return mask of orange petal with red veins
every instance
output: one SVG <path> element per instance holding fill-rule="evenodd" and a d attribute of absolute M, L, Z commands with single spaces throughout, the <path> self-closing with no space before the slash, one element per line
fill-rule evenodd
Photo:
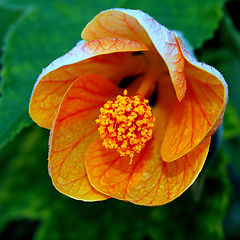
<path fill-rule="evenodd" d="M 112 150 L 105 150 L 100 139 L 90 146 L 86 155 L 86 168 L 89 179 L 92 185 L 99 191 L 117 199 L 129 201 L 137 204 L 150 206 L 157 205 L 161 205 L 171 201 L 183 193 L 193 182 L 201 170 L 205 161 L 208 151 L 210 143 L 210 138 L 208 138 L 191 152 L 175 161 L 171 163 L 169 163 L 162 161 L 158 148 L 153 146 L 155 140 L 154 139 L 146 144 L 146 146 L 138 156 L 135 156 L 131 165 L 129 163 L 129 158 L 125 157 L 120 157 L 116 151 Z"/>
<path fill-rule="evenodd" d="M 181 40 L 177 38 L 180 48 L 185 59 L 185 73 L 188 83 L 188 89 L 185 97 L 181 103 L 177 103 L 168 124 L 162 144 L 161 151 L 163 160 L 169 162 L 173 161 L 184 155 L 193 149 L 207 136 L 211 136 L 221 123 L 226 106 L 228 97 L 228 90 L 227 85 L 223 77 L 216 69 L 198 61 L 192 57 L 190 53 L 186 50 Z"/>
<path fill-rule="evenodd" d="M 99 39 L 107 37 L 120 37 L 142 42 L 152 51 L 156 53 L 156 49 L 167 65 L 178 100 L 181 101 L 185 94 L 187 87 L 184 71 L 184 58 L 178 41 L 174 33 L 158 23 L 158 22 L 147 14 L 139 10 L 120 9 L 103 11 L 95 17 L 92 21 L 88 23 L 82 33 L 82 39 L 89 41 L 95 39 Z"/>
<path fill-rule="evenodd" d="M 143 66 L 143 60 L 141 61 L 135 57 L 135 63 L 133 60 L 133 56 L 131 54 L 127 55 L 127 52 L 142 51 L 149 50 L 143 43 L 141 43 L 131 40 L 116 38 L 107 38 L 99 40 L 93 40 L 89 42 L 82 41 L 75 46 L 70 52 L 52 62 L 39 76 L 32 94 L 29 110 L 31 118 L 40 126 L 50 129 L 52 127 L 52 123 L 55 113 L 64 94 L 74 80 L 83 74 L 90 73 L 95 73 L 100 74 L 112 80 L 118 81 L 122 77 L 126 77 L 127 74 L 137 74 Z"/>
<path fill-rule="evenodd" d="M 210 84 L 206 82 L 200 81 L 197 78 L 203 78 L 204 74 L 196 76 L 195 78 L 189 79 L 188 89 L 185 98 L 179 103 L 177 103 L 167 126 L 161 148 L 162 159 L 167 162 L 173 161 L 184 155 L 193 149 L 207 136 L 211 135 L 213 127 L 216 129 L 216 124 L 218 124 L 224 110 L 225 105 L 224 86 L 220 84 Z"/>
<path fill-rule="evenodd" d="M 79 77 L 72 83 L 62 99 L 51 134 L 49 156 L 49 172 L 53 183 L 57 190 L 73 198 L 89 201 L 103 200 L 107 198 L 107 196 L 103 195 L 93 188 L 88 179 L 86 172 L 84 163 L 85 153 L 90 143 L 94 142 L 98 136 L 95 120 L 99 113 L 99 108 L 110 98 L 115 97 L 118 93 L 118 89 L 108 80 L 100 76 L 94 74 L 90 74 Z"/>
<path fill-rule="evenodd" d="M 221 108 L 222 106 L 222 110 L 217 120 L 212 127 L 208 134 L 208 135 L 212 135 L 216 130 L 218 126 L 222 123 L 224 113 L 227 105 L 228 99 L 228 86 L 220 72 L 219 72 L 214 68 L 204 63 L 199 62 L 195 59 L 192 56 L 186 49 L 183 44 L 183 43 L 179 38 L 178 40 L 180 47 L 181 45 L 181 50 L 183 55 L 185 59 L 185 72 L 187 79 L 192 79 L 195 81 L 199 81 L 210 85 L 211 88 L 222 88 L 219 92 L 219 96 L 222 100 L 222 105 L 218 107 Z"/>

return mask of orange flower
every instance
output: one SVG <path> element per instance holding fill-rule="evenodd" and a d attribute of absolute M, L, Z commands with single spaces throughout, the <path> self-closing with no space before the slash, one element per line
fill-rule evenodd
<path fill-rule="evenodd" d="M 82 33 L 82 40 L 68 53 L 52 62 L 39 76 L 32 95 L 30 105 L 30 116 L 40 126 L 51 130 L 49 145 L 49 173 L 56 188 L 64 194 L 76 199 L 87 201 L 103 200 L 111 197 L 143 205 L 161 205 L 171 201 L 180 195 L 193 183 L 203 166 L 208 152 L 211 136 L 221 123 L 227 101 L 227 85 L 219 72 L 206 64 L 200 63 L 186 50 L 179 36 L 161 25 L 148 15 L 138 10 L 116 9 L 101 12 L 86 26 Z M 146 99 L 155 99 L 151 102 L 151 109 Z"/>

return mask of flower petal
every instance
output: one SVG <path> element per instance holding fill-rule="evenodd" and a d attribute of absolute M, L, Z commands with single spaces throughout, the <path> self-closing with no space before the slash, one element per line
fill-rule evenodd
<path fill-rule="evenodd" d="M 170 162 L 175 160 L 184 155 L 196 147 L 206 136 L 210 136 L 221 122 L 226 103 L 225 98 L 225 90 L 220 81 L 211 84 L 211 80 L 205 80 L 214 76 L 206 72 L 197 70 L 199 72 L 191 76 L 187 74 L 188 80 L 188 89 L 185 98 L 179 103 L 177 103 L 167 126 L 161 148 L 162 157 L 164 161 Z"/>
<path fill-rule="evenodd" d="M 49 172 L 55 187 L 64 194 L 77 199 L 92 201 L 106 199 L 107 197 L 95 190 L 91 185 L 86 174 L 84 163 L 85 152 L 89 144 L 93 141 L 95 141 L 98 136 L 95 120 L 99 113 L 99 109 L 108 99 L 117 95 L 119 90 L 108 80 L 100 76 L 93 74 L 88 75 L 84 75 L 76 79 L 71 85 L 65 94 L 59 108 L 53 128 L 51 131 L 49 158 Z"/>
<path fill-rule="evenodd" d="M 95 73 L 100 74 L 108 78 L 117 80 L 124 77 L 128 74 L 137 74 L 141 69 L 143 64 L 141 60 L 131 55 L 131 53 L 127 54 L 127 52 L 142 51 L 147 50 L 147 48 L 144 44 L 131 40 L 115 38 L 107 38 L 99 40 L 93 40 L 89 42 L 82 41 L 69 52 L 63 56 L 57 59 L 46 68 L 42 72 L 39 76 L 32 94 L 29 110 L 31 117 L 38 125 L 49 129 L 52 127 L 52 123 L 54 116 L 62 97 L 72 82 L 81 75 L 87 73 Z"/>
<path fill-rule="evenodd" d="M 95 17 L 92 21 L 88 23 L 82 33 L 82 39 L 89 41 L 95 39 L 99 39 L 107 37 L 121 37 L 142 42 L 148 46 L 153 51 L 157 50 L 157 51 L 162 57 L 168 68 L 171 78 L 178 100 L 181 101 L 185 94 L 187 86 L 186 85 L 186 81 L 184 73 L 184 58 L 180 48 L 180 46 L 174 33 L 170 31 L 165 27 L 161 25 L 154 19 L 147 14 L 139 10 L 119 9 L 103 11 Z"/>
<path fill-rule="evenodd" d="M 228 99 L 228 86 L 220 72 L 219 72 L 214 68 L 204 63 L 200 62 L 199 62 L 188 52 L 184 46 L 182 41 L 178 38 L 179 45 L 181 46 L 181 50 L 183 55 L 185 59 L 185 63 L 186 67 L 185 70 L 187 78 L 193 79 L 209 84 L 211 88 L 216 88 L 218 87 L 222 89 L 219 92 L 219 96 L 222 100 L 222 105 L 218 107 L 221 108 L 222 106 L 222 110 L 220 113 L 218 118 L 212 127 L 208 134 L 209 136 L 213 134 L 217 128 L 222 122 L 224 113 L 227 105 Z"/>
<path fill-rule="evenodd" d="M 161 159 L 158 147 L 153 145 L 156 139 L 151 140 L 137 157 L 136 155 L 131 166 L 129 163 L 129 158 L 125 157 L 120 157 L 116 151 L 112 150 L 105 150 L 100 139 L 90 146 L 86 156 L 86 168 L 89 179 L 92 185 L 99 191 L 112 197 L 142 205 L 161 205 L 170 202 L 184 192 L 193 182 L 201 170 L 205 161 L 208 151 L 210 142 L 210 138 L 207 138 L 204 142 L 191 152 L 177 160 L 171 163 L 164 162 Z"/>
<path fill-rule="evenodd" d="M 171 82 L 169 74 L 165 74 L 161 76 L 161 80 L 157 82 L 157 91 L 156 102 L 152 109 L 153 115 L 156 119 L 154 123 L 153 133 L 158 136 L 158 139 L 156 144 L 158 144 L 158 149 L 160 149 L 164 136 L 165 131 L 169 120 L 171 116 L 175 106 L 178 101 L 175 94 L 173 86 Z"/>

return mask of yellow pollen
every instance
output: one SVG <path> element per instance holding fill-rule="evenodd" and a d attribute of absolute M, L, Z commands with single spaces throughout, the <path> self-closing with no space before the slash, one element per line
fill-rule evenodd
<path fill-rule="evenodd" d="M 107 101 L 101 109 L 99 117 L 96 121 L 100 135 L 103 140 L 103 146 L 107 149 L 115 149 L 119 152 L 120 156 L 129 156 L 131 165 L 135 153 L 140 153 L 146 142 L 152 138 L 152 129 L 154 125 L 155 118 L 153 116 L 151 108 L 149 105 L 149 101 L 139 96 L 128 96 L 127 91 L 128 90 L 124 90 L 124 95 L 118 95 L 115 100 L 111 101 Z"/>

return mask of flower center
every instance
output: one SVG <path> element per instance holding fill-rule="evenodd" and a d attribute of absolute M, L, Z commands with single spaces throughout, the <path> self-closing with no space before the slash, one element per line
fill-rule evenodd
<path fill-rule="evenodd" d="M 130 165 L 135 153 L 140 153 L 146 142 L 152 138 L 152 129 L 154 125 L 155 118 L 153 116 L 150 105 L 148 105 L 149 101 L 143 97 L 137 96 L 127 96 L 127 90 L 124 90 L 124 96 L 118 95 L 114 101 L 108 101 L 104 105 L 100 110 L 101 113 L 96 121 L 100 135 L 103 140 L 103 146 L 107 149 L 115 149 L 119 152 L 120 156 L 130 156 Z"/>

